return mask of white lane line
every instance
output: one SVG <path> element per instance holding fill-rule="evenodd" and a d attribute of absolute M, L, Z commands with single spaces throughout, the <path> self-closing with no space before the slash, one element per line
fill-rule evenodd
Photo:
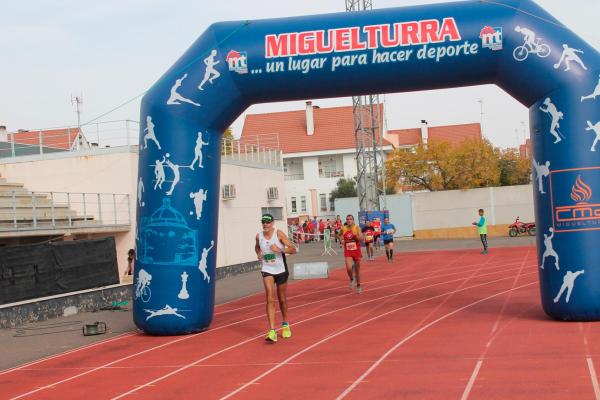
<path fill-rule="evenodd" d="M 415 276 L 419 276 L 423 273 L 417 272 L 397 276 L 395 275 L 401 271 L 398 271 L 385 278 L 382 278 L 363 282 L 363 284 L 370 284 Z M 288 301 L 294 299 L 320 293 L 347 288 L 346 284 L 340 285 L 336 283 L 336 286 L 317 290 L 301 294 L 288 297 Z M 214 314 L 215 316 L 229 313 L 244 309 L 255 307 L 264 307 L 264 301 L 262 302 L 254 303 L 230 310 L 221 311 Z M 460 266 L 455 268 L 461 271 L 455 271 L 453 274 L 463 273 L 471 271 L 471 267 L 488 264 L 487 263 L 480 263 Z M 462 257 L 462 255 L 444 267 L 431 271 L 434 274 L 441 271 L 447 270 L 455 262 Z M 510 266 L 519 264 L 520 262 L 514 262 L 496 265 L 490 265 L 489 269 L 501 266 Z M 255 296 L 264 296 L 264 293 L 261 292 L 246 296 L 244 298 Z M 426 262 L 436 254 L 433 254 L 425 260 L 419 260 L 419 264 Z M 415 282 L 414 281 L 406 281 L 406 283 Z M 484 268 L 481 270 L 485 270 L 489 268 Z M 441 277 L 446 275 L 437 275 Z M 228 303 L 236 301 L 237 300 L 233 300 Z"/>
<path fill-rule="evenodd" d="M 477 375 L 485 357 L 495 339 L 498 337 L 501 331 L 497 331 L 507 306 L 512 296 L 513 292 L 510 292 L 503 302 L 503 305 L 490 332 L 488 341 L 479 358 L 474 370 L 460 400 L 467 400 Z M 530 249 L 528 249 L 521 263 L 521 266 L 511 287 L 514 288 L 520 277 L 530 252 Z"/>
<path fill-rule="evenodd" d="M 197 336 L 205 334 L 228 327 L 259 318 L 265 317 L 261 315 L 249 318 L 213 328 L 213 329 L 182 337 L 142 351 L 121 358 L 84 372 L 39 388 L 12 398 L 9 400 L 15 400 L 54 386 L 63 383 L 67 382 L 80 377 L 105 368 L 115 364 L 148 352 L 179 342 L 191 339 Z M 385 298 L 400 295 L 397 293 L 358 303 L 357 303 L 316 316 L 296 323 L 306 322 L 316 318 L 340 311 L 345 309 L 355 307 Z M 420 290 L 431 287 L 453 282 L 461 279 L 452 280 L 415 289 L 414 291 Z M 226 349 L 228 350 L 256 339 L 262 337 L 262 333 L 243 342 Z M 186 369 L 191 366 L 206 359 L 202 359 L 180 370 Z M 481 275 L 481 276 L 490 275 L 506 271 L 499 271 Z M 320 302 L 325 300 L 321 300 L 299 306 L 297 308 L 311 304 Z M 223 352 L 223 350 L 208 356 L 210 358 Z M 347 296 L 346 294 L 341 296 L 336 296 L 333 298 Z M 503 278 L 499 280 L 510 279 L 508 278 Z M 144 384 L 138 388 L 143 388 Z"/>
<path fill-rule="evenodd" d="M 269 370 L 260 375 L 247 384 L 239 388 L 220 398 L 220 400 L 224 400 L 229 398 L 241 391 L 251 384 L 259 380 L 285 365 L 292 360 L 304 353 L 328 341 L 353 329 L 371 322 L 396 312 L 407 308 L 436 298 L 443 297 L 456 292 L 462 291 L 497 282 L 495 280 L 487 283 L 472 286 L 438 295 L 404 306 L 394 309 L 349 327 L 333 334 L 296 353 Z M 408 340 L 429 327 L 442 320 L 464 309 L 481 302 L 497 296 L 506 292 L 504 292 L 479 300 L 445 315 L 437 319 L 414 332 L 387 352 L 352 385 L 338 398 L 342 398 L 356 386 L 390 354 Z M 511 278 L 499 279 L 502 280 Z"/>
<path fill-rule="evenodd" d="M 8 369 L 0 371 L 0 375 L 6 374 L 12 372 L 24 369 L 28 367 L 42 362 L 47 361 L 67 355 L 80 351 L 95 347 L 104 344 L 125 338 L 133 336 L 137 336 L 136 331 L 129 331 L 131 332 L 126 332 L 105 340 L 86 345 L 73 349 L 57 354 L 46 357 Z"/>
<path fill-rule="evenodd" d="M 150 381 L 145 385 L 151 385 L 163 380 L 175 374 L 197 365 L 201 362 L 213 357 L 224 352 L 243 345 L 262 336 L 262 334 L 253 337 L 212 354 L 204 357 L 167 374 Z M 392 296 L 396 296 L 399 294 L 393 294 L 340 308 L 324 313 L 293 323 L 297 325 L 319 318 L 351 308 L 380 300 Z M 381 315 L 361 323 L 360 325 L 375 319 L 389 314 L 396 311 L 403 309 L 443 296 L 453 292 L 448 292 L 407 305 Z M 116 400 L 136 392 L 146 386 L 142 385 L 111 399 Z M 268 373 L 280 367 L 285 363 L 308 350 L 308 348 L 277 365 L 267 372 Z M 342 333 L 354 328 L 353 326 L 328 337 L 321 342 L 326 341 Z M 497 282 L 502 280 L 511 279 L 510 278 L 503 278 L 470 287 L 471 288 Z M 246 387 L 258 381 L 264 374 L 248 383 L 243 387 Z M 413 291 L 424 289 L 429 287 L 417 289 Z M 464 290 L 470 289 L 466 287 Z M 531 273 L 537 273 L 537 271 Z"/>
<path fill-rule="evenodd" d="M 473 386 L 479 371 L 484 360 L 480 359 L 476 364 L 475 368 L 473 372 L 465 389 L 461 398 L 461 400 L 467 400 L 468 397 Z"/>
<path fill-rule="evenodd" d="M 600 400 L 600 388 L 592 359 L 589 356 L 587 359 L 587 363 L 590 374 L 596 400 Z"/>
<path fill-rule="evenodd" d="M 335 399 L 338 400 L 344 398 L 349 393 L 374 370 L 382 363 L 385 359 L 402 345 L 413 337 L 439 322 L 463 310 L 498 296 L 538 283 L 536 281 L 513 288 L 476 301 L 455 310 L 440 317 L 419 329 L 396 344 L 383 355 L 364 373 L 349 387 Z M 528 275 L 533 273 L 523 274 Z"/>

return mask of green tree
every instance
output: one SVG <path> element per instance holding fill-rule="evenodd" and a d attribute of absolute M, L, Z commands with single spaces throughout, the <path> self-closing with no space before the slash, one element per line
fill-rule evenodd
<path fill-rule="evenodd" d="M 331 191 L 330 196 L 330 202 L 334 202 L 335 198 L 340 198 L 357 197 L 356 182 L 352 179 L 341 178 L 337 181 L 335 189 Z"/>
<path fill-rule="evenodd" d="M 513 148 L 500 151 L 498 155 L 500 172 L 500 185 L 505 186 L 527 184 L 530 182 L 531 170 L 531 160 L 528 158 L 521 157 L 517 150 Z"/>

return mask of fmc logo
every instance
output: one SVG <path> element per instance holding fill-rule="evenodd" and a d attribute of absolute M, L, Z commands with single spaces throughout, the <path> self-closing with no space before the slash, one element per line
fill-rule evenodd
<path fill-rule="evenodd" d="M 229 71 L 233 71 L 239 74 L 244 74 L 248 73 L 247 52 L 241 51 L 232 50 L 226 55 L 226 60 L 228 64 Z"/>
<path fill-rule="evenodd" d="M 482 48 L 489 48 L 494 51 L 498 50 L 502 50 L 503 46 L 503 40 L 502 27 L 495 27 L 485 26 L 480 32 L 480 37 L 482 41 Z"/>
<path fill-rule="evenodd" d="M 600 230 L 600 196 L 594 196 L 594 190 L 588 182 L 598 182 L 600 173 L 600 167 L 552 171 L 550 176 L 551 196 L 553 215 L 553 224 L 555 232 L 567 232 L 587 230 Z M 600 188 L 596 188 L 599 193 Z"/>

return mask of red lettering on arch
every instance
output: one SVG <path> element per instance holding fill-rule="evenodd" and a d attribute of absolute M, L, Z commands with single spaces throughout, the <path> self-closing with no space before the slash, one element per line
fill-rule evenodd
<path fill-rule="evenodd" d="M 288 50 L 289 34 L 282 34 L 278 35 L 266 35 L 265 40 L 266 54 L 266 58 L 271 58 L 288 56 L 289 54 Z"/>
<path fill-rule="evenodd" d="M 421 43 L 436 43 L 440 42 L 438 36 L 439 20 L 421 20 L 420 23 L 420 29 Z"/>
<path fill-rule="evenodd" d="M 403 46 L 413 44 L 420 44 L 419 33 L 419 24 L 416 22 L 408 22 L 401 24 L 402 31 L 401 44 Z"/>
<path fill-rule="evenodd" d="M 444 41 L 448 39 L 451 41 L 461 41 L 461 36 L 455 21 L 454 18 L 444 18 L 442 24 L 439 35 L 440 41 Z"/>
<path fill-rule="evenodd" d="M 304 55 L 307 54 L 315 54 L 315 34 L 312 30 L 307 32 L 303 32 L 298 35 L 299 49 L 298 48 L 299 53 Z"/>

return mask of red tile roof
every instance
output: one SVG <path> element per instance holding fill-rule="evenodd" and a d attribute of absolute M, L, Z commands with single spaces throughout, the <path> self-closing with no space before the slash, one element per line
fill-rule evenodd
<path fill-rule="evenodd" d="M 79 128 L 72 128 L 59 129 L 42 130 L 42 146 L 69 150 L 77 137 L 79 132 Z M 8 141 L 11 141 L 12 136 L 14 136 L 14 142 L 20 144 L 25 144 L 38 146 L 40 143 L 40 131 L 24 131 L 22 132 L 14 132 L 8 134 Z"/>
<path fill-rule="evenodd" d="M 431 127 L 428 128 L 428 141 L 446 141 L 453 145 L 459 144 L 465 140 L 470 139 L 482 139 L 480 123 L 472 123 L 470 124 L 465 124 Z M 411 129 L 388 130 L 388 140 L 392 142 L 396 147 L 416 145 L 421 143 L 421 128 L 413 128 Z"/>
<path fill-rule="evenodd" d="M 250 114 L 246 116 L 241 136 L 241 141 L 248 140 L 257 135 L 272 134 L 278 134 L 280 148 L 284 153 L 309 152 L 346 149 L 355 149 L 355 142 L 353 116 L 353 107 L 349 106 L 345 107 L 319 108 L 313 105 L 314 135 L 309 136 L 306 132 L 306 110 L 291 111 L 259 114 Z M 383 145 L 391 145 L 389 141 L 384 140 Z"/>

